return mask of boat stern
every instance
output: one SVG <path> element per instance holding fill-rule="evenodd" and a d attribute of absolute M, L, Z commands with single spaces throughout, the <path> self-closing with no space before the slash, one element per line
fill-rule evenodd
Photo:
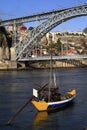
<path fill-rule="evenodd" d="M 41 100 L 37 101 L 35 101 L 34 99 L 31 101 L 34 106 L 35 106 L 38 111 L 47 111 L 48 105 L 48 103 L 44 101 L 39 101 Z"/>

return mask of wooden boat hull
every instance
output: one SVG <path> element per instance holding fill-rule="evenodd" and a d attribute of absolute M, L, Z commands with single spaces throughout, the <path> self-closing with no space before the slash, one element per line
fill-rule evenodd
<path fill-rule="evenodd" d="M 36 101 L 34 99 L 31 101 L 34 106 L 35 106 L 38 111 L 50 111 L 58 109 L 67 105 L 73 101 L 75 99 L 76 95 L 76 90 L 75 89 L 71 90 L 73 91 L 67 92 L 66 97 L 65 99 L 61 99 L 60 101 L 51 102 L 47 102 L 42 100 Z"/>

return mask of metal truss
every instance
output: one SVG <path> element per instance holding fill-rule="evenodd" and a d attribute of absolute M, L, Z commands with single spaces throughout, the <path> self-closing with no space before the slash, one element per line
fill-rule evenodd
<path fill-rule="evenodd" d="M 43 36 L 52 29 L 63 22 L 67 21 L 68 20 L 73 18 L 82 16 L 87 15 L 87 5 L 81 5 L 83 6 L 78 6 L 70 8 L 68 8 L 60 10 L 54 10 L 49 12 L 45 12 L 33 15 L 17 18 L 3 21 L 0 21 L 0 26 L 4 25 L 13 24 L 14 24 L 14 28 L 16 28 L 17 23 L 26 22 L 36 21 L 36 19 L 39 20 L 46 20 L 43 22 L 35 28 L 30 32 L 29 33 L 26 37 L 24 37 L 22 41 L 18 42 L 17 40 L 16 42 L 16 35 L 17 37 L 16 30 L 15 31 L 15 45 L 14 43 L 15 51 L 15 60 L 21 59 L 25 59 L 27 58 L 28 60 L 32 49 L 37 45 L 41 44 L 40 41 Z"/>
<path fill-rule="evenodd" d="M 24 16 L 16 18 L 11 19 L 3 20 L 0 21 L 0 26 L 4 26 L 12 24 L 14 25 L 14 21 L 16 24 L 20 23 L 33 22 L 37 20 L 39 21 L 47 19 L 51 16 L 52 16 L 53 13 L 55 13 L 55 14 L 64 10 L 65 10 L 67 9 L 63 9 L 59 10 L 54 10 L 47 12 L 43 12 L 39 13 L 26 16 Z"/>
<path fill-rule="evenodd" d="M 49 18 L 38 26 L 31 31 L 28 36 L 25 37 L 22 41 L 17 44 L 16 44 L 15 48 L 16 56 L 15 55 L 16 60 L 19 59 L 29 58 L 29 56 L 31 51 L 34 47 L 35 46 L 39 44 L 38 41 L 48 32 L 55 27 L 63 22 L 64 22 L 70 19 L 81 16 L 87 15 L 87 5 L 82 5 L 84 6 L 81 6 L 70 8 L 67 9 L 57 13 L 53 13 L 50 17 L 51 18 Z"/>

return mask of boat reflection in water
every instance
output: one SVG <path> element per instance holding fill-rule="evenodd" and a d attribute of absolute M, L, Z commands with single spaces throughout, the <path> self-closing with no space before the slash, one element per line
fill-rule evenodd
<path fill-rule="evenodd" d="M 64 118 L 63 114 L 65 113 L 66 115 L 67 111 L 70 113 L 70 114 L 67 115 L 70 116 L 71 119 L 71 115 L 70 111 L 72 111 L 73 108 L 75 104 L 75 102 L 70 103 L 72 104 L 68 104 L 68 107 L 66 106 L 61 109 L 59 109 L 54 112 L 55 111 L 51 112 L 46 112 L 48 111 L 41 112 L 37 112 L 35 116 L 33 121 L 32 128 L 34 130 L 57 130 L 62 128 L 60 127 L 64 128 L 65 122 L 68 122 L 66 121 L 62 118 L 63 116 Z M 67 129 L 68 128 L 64 129 L 67 130 Z M 62 121 L 64 120 L 64 122 Z"/>
<path fill-rule="evenodd" d="M 33 128 L 34 130 L 38 130 L 44 127 L 48 119 L 48 113 L 46 112 L 38 112 L 35 117 L 33 123 Z"/>

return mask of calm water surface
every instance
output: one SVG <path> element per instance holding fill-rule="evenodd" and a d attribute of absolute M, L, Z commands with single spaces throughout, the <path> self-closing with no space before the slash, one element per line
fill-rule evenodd
<path fill-rule="evenodd" d="M 60 91 L 65 92 L 72 89 L 72 88 L 76 88 L 77 90 L 77 96 L 74 103 L 70 106 L 60 111 L 58 111 L 54 113 L 48 113 L 44 112 L 39 114 L 30 102 L 25 109 L 17 116 L 13 122 L 13 125 L 9 126 L 5 126 L 4 124 L 9 120 L 9 118 L 15 114 L 19 108 L 23 106 L 26 102 L 32 95 L 32 88 L 34 87 L 38 87 L 34 84 L 37 83 L 43 85 L 48 82 L 49 78 L 49 70 L 42 70 L 44 69 L 38 70 L 16 71 L 0 71 L 0 130 L 81 130 L 87 126 L 87 68 L 77 68 L 73 69 L 56 69 L 57 81 L 57 83 L 60 87 Z"/>

